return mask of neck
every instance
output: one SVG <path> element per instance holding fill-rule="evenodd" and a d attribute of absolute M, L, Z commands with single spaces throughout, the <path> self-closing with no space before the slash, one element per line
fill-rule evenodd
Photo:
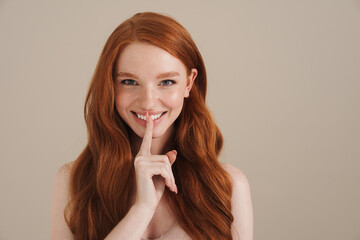
<path fill-rule="evenodd" d="M 174 138 L 174 123 L 173 125 L 169 127 L 163 135 L 152 139 L 151 150 L 150 150 L 152 155 L 160 155 L 164 154 L 164 149 L 167 143 L 173 138 Z M 142 138 L 140 137 L 131 130 L 130 139 L 131 143 L 134 144 L 134 148 L 133 148 L 136 152 L 136 154 L 139 150 L 142 142 Z"/>

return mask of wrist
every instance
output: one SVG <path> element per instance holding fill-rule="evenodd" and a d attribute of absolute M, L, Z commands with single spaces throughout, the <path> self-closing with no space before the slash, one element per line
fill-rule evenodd
<path fill-rule="evenodd" d="M 131 209 L 130 210 L 135 213 L 141 213 L 143 217 L 144 213 L 146 215 L 153 216 L 154 212 L 155 214 L 156 206 L 154 207 L 149 206 L 144 204 L 136 203 L 131 207 Z"/>

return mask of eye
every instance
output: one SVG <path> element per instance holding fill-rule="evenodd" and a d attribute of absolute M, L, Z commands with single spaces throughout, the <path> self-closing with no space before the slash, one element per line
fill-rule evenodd
<path fill-rule="evenodd" d="M 122 80 L 121 83 L 121 84 L 128 85 L 136 85 L 137 84 L 135 80 L 129 79 L 124 79 L 126 80 Z"/>
<path fill-rule="evenodd" d="M 171 80 L 163 80 L 161 83 L 161 85 L 172 85 L 176 83 L 175 81 Z"/>

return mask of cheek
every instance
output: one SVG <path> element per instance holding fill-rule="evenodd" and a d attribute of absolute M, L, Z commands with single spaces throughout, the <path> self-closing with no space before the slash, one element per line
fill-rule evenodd
<path fill-rule="evenodd" d="M 115 105 L 118 112 L 120 113 L 126 110 L 126 108 L 130 105 L 131 101 L 131 95 L 127 94 L 119 91 L 115 93 Z"/>
<path fill-rule="evenodd" d="M 165 94 L 163 99 L 165 104 L 170 107 L 176 108 L 177 107 L 182 106 L 184 100 L 183 93 L 179 91 L 175 91 L 173 92 Z"/>

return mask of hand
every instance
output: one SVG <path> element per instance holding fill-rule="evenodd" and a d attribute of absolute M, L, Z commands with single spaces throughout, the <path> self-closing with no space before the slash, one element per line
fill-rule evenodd
<path fill-rule="evenodd" d="M 153 121 L 147 112 L 146 117 L 147 120 L 145 132 L 140 149 L 134 161 L 137 191 L 136 194 L 136 200 L 135 204 L 151 208 L 155 210 L 163 194 L 166 185 L 173 192 L 177 193 L 177 189 L 171 166 L 175 162 L 177 153 L 175 150 L 167 152 L 166 155 L 151 155 L 150 149 L 151 149 L 153 126 Z"/>

